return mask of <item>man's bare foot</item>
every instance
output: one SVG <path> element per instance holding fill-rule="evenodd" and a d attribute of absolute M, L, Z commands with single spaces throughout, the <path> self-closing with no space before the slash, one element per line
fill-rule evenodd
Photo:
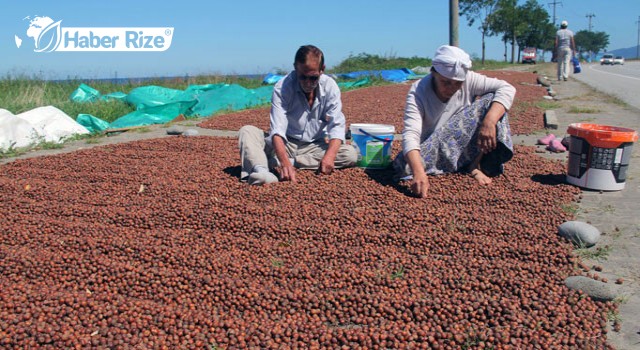
<path fill-rule="evenodd" d="M 491 178 L 487 176 L 479 169 L 475 169 L 470 172 L 471 177 L 472 177 L 481 185 L 487 185 L 492 183 L 492 182 Z"/>

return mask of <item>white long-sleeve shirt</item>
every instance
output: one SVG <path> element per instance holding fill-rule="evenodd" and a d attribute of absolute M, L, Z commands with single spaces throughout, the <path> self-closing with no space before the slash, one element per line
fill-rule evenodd
<path fill-rule="evenodd" d="M 490 93 L 494 93 L 493 102 L 499 102 L 509 111 L 514 99 L 516 91 L 514 87 L 505 81 L 494 78 L 490 78 L 472 71 L 469 71 L 461 88 L 445 103 L 440 101 L 434 90 L 431 74 L 414 83 L 407 96 L 404 117 L 403 142 L 403 154 L 407 154 L 410 150 L 420 149 L 420 144 L 430 136 L 435 130 L 448 121 L 448 119 L 464 107 L 470 105 L 477 97 Z"/>
<path fill-rule="evenodd" d="M 342 112 L 341 93 L 337 83 L 329 76 L 322 74 L 320 77 L 313 106 L 309 107 L 307 99 L 298 81 L 295 70 L 284 78 L 277 82 L 273 90 L 270 118 L 270 134 L 266 141 L 270 143 L 274 135 L 278 135 L 287 140 L 291 138 L 305 142 L 313 142 L 327 137 L 331 139 L 337 138 L 345 141 L 346 120 Z"/>

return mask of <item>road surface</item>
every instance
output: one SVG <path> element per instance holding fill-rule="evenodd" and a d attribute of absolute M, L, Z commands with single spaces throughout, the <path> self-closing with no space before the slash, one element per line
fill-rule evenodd
<path fill-rule="evenodd" d="M 598 90 L 617 97 L 632 106 L 640 109 L 640 62 L 635 61 L 631 62 L 627 62 L 623 65 L 601 65 L 598 63 L 582 63 L 582 72 L 577 74 L 571 76 L 580 81 L 584 82 Z"/>

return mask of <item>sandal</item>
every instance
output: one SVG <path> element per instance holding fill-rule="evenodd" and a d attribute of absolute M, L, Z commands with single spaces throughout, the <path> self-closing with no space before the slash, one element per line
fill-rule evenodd
<path fill-rule="evenodd" d="M 546 149 L 552 152 L 559 153 L 565 152 L 566 151 L 566 147 L 562 144 L 560 140 L 555 139 L 550 142 Z"/>
<path fill-rule="evenodd" d="M 538 139 L 538 141 L 537 141 L 539 145 L 549 145 L 553 139 L 554 141 L 556 137 L 554 134 L 548 134 L 548 135 L 542 138 Z"/>

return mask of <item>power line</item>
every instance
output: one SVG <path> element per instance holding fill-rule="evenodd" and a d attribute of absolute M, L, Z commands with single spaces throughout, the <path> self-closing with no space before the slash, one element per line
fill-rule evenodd
<path fill-rule="evenodd" d="M 589 27 L 589 32 L 593 31 L 592 30 L 592 18 L 595 17 L 595 14 L 591 13 L 592 14 L 587 14 L 586 17 L 589 18 L 589 24 L 588 29 Z"/>
<path fill-rule="evenodd" d="M 555 27 L 556 21 L 556 5 L 560 4 L 561 6 L 563 2 L 554 0 L 554 1 L 548 4 L 553 6 L 553 24 Z"/>

